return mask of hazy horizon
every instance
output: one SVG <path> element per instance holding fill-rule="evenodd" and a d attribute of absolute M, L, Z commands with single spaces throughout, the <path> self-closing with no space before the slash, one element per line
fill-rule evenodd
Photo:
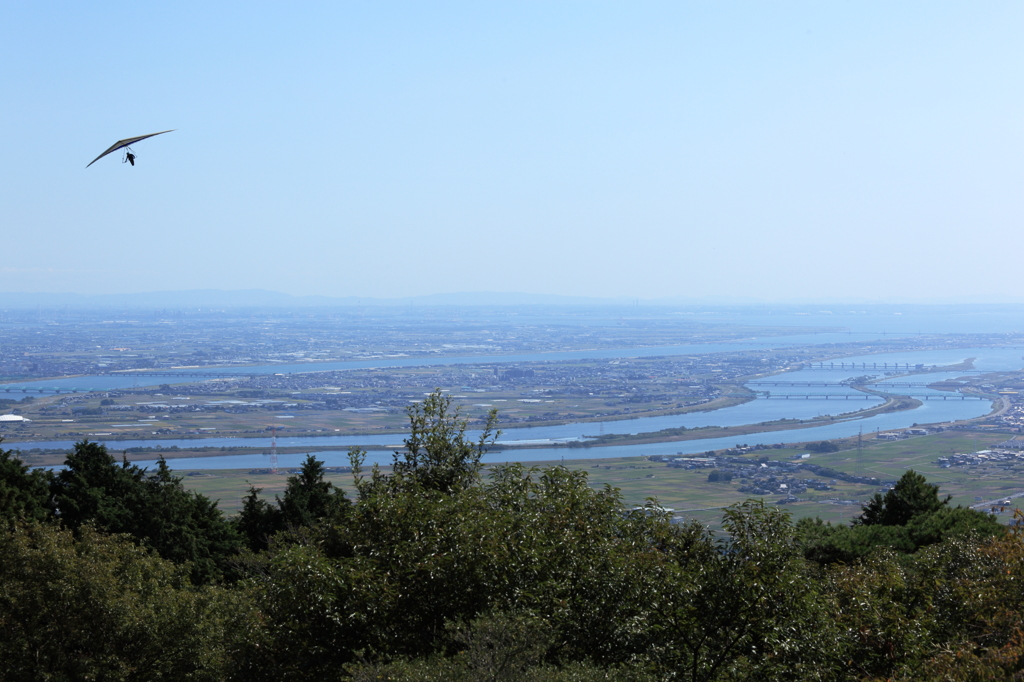
<path fill-rule="evenodd" d="M 232 307 L 262 306 L 286 308 L 299 307 L 429 305 L 466 307 L 481 306 L 607 306 L 702 307 L 706 306 L 741 307 L 775 306 L 780 307 L 860 306 L 873 307 L 913 306 L 929 308 L 994 307 L 1024 307 L 1024 297 L 1005 295 L 979 295 L 941 300 L 929 299 L 875 300 L 851 298 L 770 300 L 753 297 L 727 296 L 639 298 L 570 296 L 521 292 L 455 291 L 406 296 L 357 296 L 293 295 L 282 292 L 263 289 L 230 290 L 220 289 L 194 289 L 189 290 L 141 291 L 110 294 L 83 294 L 71 292 L 0 292 L 0 308 L 27 308 L 39 306 L 117 307 L 132 305 L 145 307 L 210 305 Z"/>
<path fill-rule="evenodd" d="M 787 302 L 1015 301 L 1019 299 L 1001 261 L 1023 248 L 1024 96 L 1017 86 L 1024 61 L 1019 32 L 1024 6 L 1012 3 L 632 3 L 316 3 L 297 7 L 185 3 L 172 5 L 12 3 L 0 10 L 0 55 L 4 57 L 5 124 L 1 129 L 0 211 L 6 258 L 0 269 L 0 292 L 101 295 L 190 290 L 270 290 L 292 295 L 391 299 L 455 292 L 610 299 Z M 86 164 L 118 139 L 168 129 L 175 132 L 138 143 L 134 168 L 113 154 L 86 169 Z"/>

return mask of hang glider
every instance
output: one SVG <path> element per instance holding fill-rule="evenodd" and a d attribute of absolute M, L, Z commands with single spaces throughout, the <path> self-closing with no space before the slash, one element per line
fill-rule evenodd
<path fill-rule="evenodd" d="M 113 152 L 122 149 L 128 149 L 126 153 L 126 159 L 134 166 L 134 156 L 129 149 L 129 145 L 148 138 L 176 130 L 176 129 L 164 131 L 121 140 L 120 140 L 105 151 L 88 164 L 87 168 L 100 159 Z"/>

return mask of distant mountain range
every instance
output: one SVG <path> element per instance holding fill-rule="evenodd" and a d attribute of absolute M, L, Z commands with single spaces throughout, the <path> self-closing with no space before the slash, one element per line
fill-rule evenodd
<path fill-rule="evenodd" d="M 0 308 L 64 307 L 91 308 L 121 308 L 272 307 L 411 306 L 539 305 L 625 305 L 634 303 L 634 299 L 620 299 L 498 292 L 451 293 L 395 298 L 300 296 L 260 289 L 231 290 L 203 289 L 199 290 L 91 295 L 64 293 L 0 293 Z"/>
<path fill-rule="evenodd" d="M 308 296 L 300 296 L 260 289 L 234 290 L 200 289 L 196 290 L 88 295 L 69 293 L 54 293 L 0 292 L 0 309 L 45 307 L 102 308 L 232 308 L 255 307 L 288 308 L 298 307 L 409 306 L 522 306 L 526 305 L 621 306 L 643 305 L 670 306 L 848 305 L 908 304 L 913 305 L 1014 305 L 1024 303 L 1023 297 L 1005 295 L 960 297 L 943 301 L 926 299 L 887 301 L 848 299 L 841 301 L 811 300 L 768 301 L 751 297 L 714 296 L 710 297 L 667 297 L 651 299 L 586 297 L 508 292 L 468 292 L 435 294 L 395 298 Z"/>

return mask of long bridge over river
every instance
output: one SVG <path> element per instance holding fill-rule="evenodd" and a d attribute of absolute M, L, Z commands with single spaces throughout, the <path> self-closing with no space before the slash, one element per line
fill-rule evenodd
<path fill-rule="evenodd" d="M 898 387 L 923 388 L 931 385 L 934 383 L 945 383 L 943 382 L 905 382 L 887 381 L 883 383 L 860 384 L 849 381 L 834 382 L 824 381 L 777 381 L 765 379 L 747 382 L 748 386 L 800 387 L 844 387 L 865 386 L 876 388 Z"/>
<path fill-rule="evenodd" d="M 834 371 L 838 370 L 896 372 L 904 373 L 925 371 L 932 372 L 955 372 L 963 374 L 977 374 L 992 373 L 991 370 L 961 369 L 952 368 L 936 365 L 926 365 L 922 363 L 895 363 L 879 362 L 871 363 L 863 362 L 859 363 L 849 362 L 821 362 L 817 363 L 810 363 L 799 367 L 799 371 Z"/>
<path fill-rule="evenodd" d="M 883 399 L 887 397 L 911 397 L 923 400 L 992 400 L 992 398 L 979 395 L 956 393 L 950 393 L 945 395 L 938 393 L 916 393 L 904 392 L 882 395 L 867 393 L 804 393 L 800 394 L 788 393 L 782 393 L 758 392 L 756 397 L 760 399 L 785 400 L 793 399 L 860 400 Z M 749 394 L 734 393 L 725 395 L 728 397 L 750 397 Z"/>

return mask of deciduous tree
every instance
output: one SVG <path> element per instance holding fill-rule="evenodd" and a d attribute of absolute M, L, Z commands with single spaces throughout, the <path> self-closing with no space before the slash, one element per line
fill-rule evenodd
<path fill-rule="evenodd" d="M 109 536 L 84 525 L 77 534 L 52 524 L 27 523 L 0 530 L 0 679 L 12 682 L 99 680 L 222 680 L 229 671 L 229 653 L 236 638 L 250 631 L 249 611 L 240 594 L 214 587 L 194 588 L 185 568 L 163 560 L 125 536 Z"/>

